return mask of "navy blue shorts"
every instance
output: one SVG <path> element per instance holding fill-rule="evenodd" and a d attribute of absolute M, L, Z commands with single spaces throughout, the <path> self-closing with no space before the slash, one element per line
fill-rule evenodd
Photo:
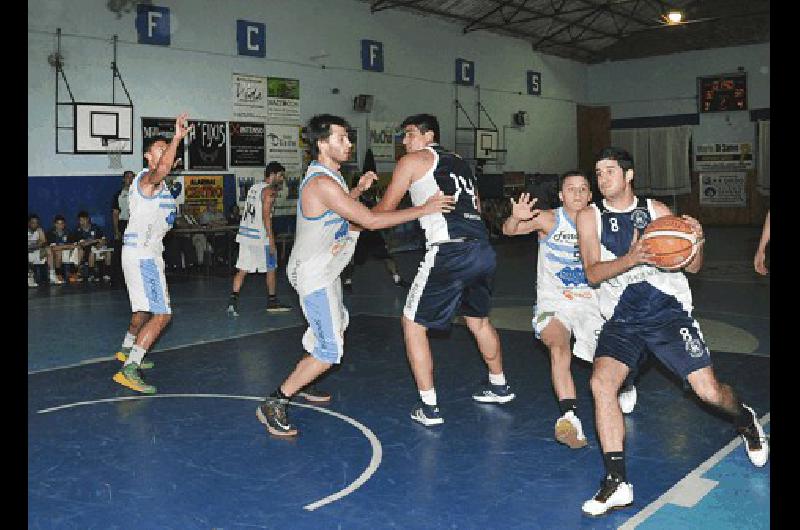
<path fill-rule="evenodd" d="M 409 290 L 403 313 L 405 317 L 427 328 L 448 329 L 458 309 L 461 315 L 472 317 L 487 317 L 491 308 L 492 285 L 496 268 L 496 253 L 487 240 L 471 240 L 466 242 L 447 243 L 432 247 L 427 251 Z"/>
<path fill-rule="evenodd" d="M 684 312 L 663 321 L 645 323 L 620 322 L 613 319 L 605 322 L 599 334 L 595 357 L 609 356 L 627 365 L 634 375 L 645 360 L 648 350 L 671 371 L 685 380 L 689 374 L 697 370 L 711 365 L 710 353 L 696 321 Z"/>

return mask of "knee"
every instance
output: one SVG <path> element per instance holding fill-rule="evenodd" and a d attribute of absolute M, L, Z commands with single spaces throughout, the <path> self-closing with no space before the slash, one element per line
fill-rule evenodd
<path fill-rule="evenodd" d="M 153 315 L 155 316 L 153 317 L 160 325 L 162 327 L 166 326 L 171 320 L 172 316 L 171 314 L 161 314 L 157 315 Z"/>
<path fill-rule="evenodd" d="M 614 380 L 601 370 L 594 369 L 589 383 L 592 393 L 595 398 L 612 396 L 612 397 L 616 398 L 616 392 L 619 385 L 615 385 Z"/>
<path fill-rule="evenodd" d="M 721 398 L 721 385 L 713 376 L 705 376 L 692 379 L 689 380 L 692 389 L 698 397 L 704 402 L 715 403 L 719 402 Z"/>

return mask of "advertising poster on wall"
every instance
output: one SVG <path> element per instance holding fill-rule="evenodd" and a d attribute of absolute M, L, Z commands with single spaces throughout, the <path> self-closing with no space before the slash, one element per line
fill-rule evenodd
<path fill-rule="evenodd" d="M 147 144 L 147 140 L 160 135 L 165 137 L 167 141 L 171 141 L 175 132 L 175 118 L 162 118 L 142 117 L 142 149 Z M 181 171 L 185 169 L 185 144 L 186 140 L 184 137 L 181 141 L 176 154 L 176 160 L 180 159 L 174 167 L 173 171 Z M 148 165 L 143 153 L 143 167 L 147 167 Z"/>
<path fill-rule="evenodd" d="M 699 174 L 700 189 L 699 202 L 701 206 L 720 206 L 743 207 L 747 206 L 746 172 L 718 172 L 716 173 L 703 173 Z"/>
<path fill-rule="evenodd" d="M 198 121 L 190 120 L 189 125 L 194 127 L 187 136 L 188 142 L 188 166 L 190 170 L 227 170 L 227 122 Z"/>
<path fill-rule="evenodd" d="M 695 145 L 694 163 L 693 167 L 695 171 L 716 171 L 749 170 L 754 168 L 754 160 L 752 143 L 715 143 L 713 144 L 699 144 Z"/>
<path fill-rule="evenodd" d="M 265 127 L 264 123 L 251 122 L 232 122 L 229 122 L 230 155 L 231 159 L 230 165 L 236 167 L 264 167 L 266 163 L 265 160 Z"/>
<path fill-rule="evenodd" d="M 233 73 L 232 80 L 233 116 L 239 118 L 251 118 L 259 120 L 266 120 L 268 115 L 267 108 L 267 77 L 245 74 L 241 74 Z"/>
<path fill-rule="evenodd" d="M 400 131 L 395 133 L 394 144 L 394 160 L 397 161 L 406 154 L 404 143 L 403 145 L 404 132 Z"/>
<path fill-rule="evenodd" d="M 237 189 L 236 196 L 236 201 L 239 207 L 243 208 L 245 204 L 248 192 L 251 186 L 256 183 L 264 180 L 264 172 L 263 168 L 240 168 L 235 171 Z"/>
<path fill-rule="evenodd" d="M 302 158 L 303 153 L 300 143 L 300 128 L 293 125 L 266 125 L 267 162 L 274 161 L 281 163 L 286 169 L 283 188 L 276 195 L 274 215 L 292 215 L 296 213 L 297 186 L 303 173 Z"/>
<path fill-rule="evenodd" d="M 268 94 L 267 102 L 268 116 L 268 120 L 273 123 L 290 124 L 298 124 L 300 120 L 299 97 L 299 80 L 295 79 L 277 78 L 270 77 L 267 82 Z"/>
<path fill-rule="evenodd" d="M 358 166 L 358 129 L 354 128 L 352 129 L 348 129 L 348 138 L 351 144 L 351 148 L 348 160 L 343 164 L 350 165 L 354 165 Z"/>
<path fill-rule="evenodd" d="M 395 127 L 392 122 L 369 121 L 369 148 L 371 148 L 376 161 L 390 161 L 394 160 L 394 145 Z"/>
<path fill-rule="evenodd" d="M 184 175 L 184 204 L 182 210 L 185 213 L 195 216 L 201 215 L 207 206 L 214 212 L 224 213 L 223 208 L 223 175 Z"/>

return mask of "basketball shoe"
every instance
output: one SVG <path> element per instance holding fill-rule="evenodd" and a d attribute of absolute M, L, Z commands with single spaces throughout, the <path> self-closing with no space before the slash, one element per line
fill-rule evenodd
<path fill-rule="evenodd" d="M 237 317 L 239 316 L 238 309 L 238 297 L 231 295 L 229 299 L 228 305 L 225 311 L 232 316 Z"/>
<path fill-rule="evenodd" d="M 299 390 L 296 395 L 297 395 L 303 398 L 307 401 L 321 403 L 326 402 L 330 402 L 332 398 L 331 394 L 327 392 L 323 391 L 319 389 L 314 385 L 309 385 Z"/>
<path fill-rule="evenodd" d="M 267 306 L 266 311 L 272 313 L 283 312 L 287 312 L 291 310 L 291 307 L 282 304 L 275 298 L 269 298 Z"/>
<path fill-rule="evenodd" d="M 268 432 L 276 436 L 288 437 L 298 435 L 297 429 L 289 423 L 286 411 L 287 402 L 283 400 L 272 397 L 267 397 L 265 402 L 257 408 L 256 413 L 258 420 L 267 427 Z"/>
<path fill-rule="evenodd" d="M 116 352 L 115 357 L 118 361 L 122 362 L 126 362 L 130 354 L 131 348 L 124 348 L 124 347 L 120 349 L 120 351 Z M 154 367 L 153 361 L 148 361 L 142 360 L 139 366 L 140 369 L 150 369 Z"/>
<path fill-rule="evenodd" d="M 515 395 L 511 390 L 509 385 L 494 385 L 488 382 L 481 386 L 472 396 L 474 400 L 483 403 L 505 403 L 514 399 Z"/>
<path fill-rule="evenodd" d="M 631 484 L 621 481 L 617 478 L 607 475 L 603 482 L 600 489 L 593 498 L 585 502 L 582 507 L 582 510 L 586 515 L 597 516 L 603 515 L 613 509 L 617 509 L 629 506 L 633 503 L 633 489 Z"/>
<path fill-rule="evenodd" d="M 758 467 L 764 466 L 767 462 L 769 451 L 769 445 L 763 428 L 759 422 L 753 409 L 746 405 L 741 405 L 748 410 L 752 416 L 753 422 L 751 426 L 737 430 L 744 440 L 745 447 L 749 458 L 754 465 Z"/>
<path fill-rule="evenodd" d="M 624 387 L 618 396 L 618 401 L 621 409 L 624 414 L 628 414 L 632 412 L 637 402 L 637 391 L 635 385 L 629 385 L 631 386 Z"/>
<path fill-rule="evenodd" d="M 444 420 L 440 414 L 437 406 L 430 406 L 421 401 L 412 409 L 410 418 L 426 426 L 442 424 Z"/>
<path fill-rule="evenodd" d="M 139 367 L 134 363 L 132 363 L 124 367 L 112 377 L 114 381 L 133 390 L 147 394 L 156 394 L 156 387 L 144 382 L 139 373 Z"/>
<path fill-rule="evenodd" d="M 569 410 L 561 417 L 557 421 L 555 425 L 555 437 L 557 441 L 566 445 L 573 449 L 585 447 L 588 443 L 582 429 L 582 424 L 572 410 Z"/>

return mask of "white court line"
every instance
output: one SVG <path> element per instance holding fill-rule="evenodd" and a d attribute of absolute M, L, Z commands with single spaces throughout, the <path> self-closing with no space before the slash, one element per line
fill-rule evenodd
<path fill-rule="evenodd" d="M 159 349 L 153 350 L 147 353 L 162 352 L 225 341 L 235 339 L 276 331 L 288 329 L 293 327 L 302 326 L 305 322 L 289 324 L 284 326 L 276 327 L 258 331 L 250 332 L 218 338 L 211 339 Z M 76 363 L 31 371 L 28 372 L 29 375 L 58 370 L 77 367 L 116 359 L 114 355 L 87 359 Z"/>
<path fill-rule="evenodd" d="M 368 480 L 378 468 L 382 459 L 382 444 L 371 430 L 356 420 L 340 413 L 311 405 L 289 402 L 289 405 L 307 408 L 333 416 L 346 422 L 360 430 L 369 441 L 372 449 L 372 456 L 367 467 L 356 480 L 343 489 L 314 502 L 307 504 L 303 508 L 309 512 L 342 498 L 356 490 Z M 86 401 L 76 402 L 38 410 L 37 414 L 42 414 L 80 406 L 123 401 L 159 398 L 174 398 L 178 397 L 199 398 L 222 398 L 258 401 L 263 401 L 264 397 L 218 394 L 163 394 L 148 396 L 127 396 Z"/>
<path fill-rule="evenodd" d="M 681 500 L 691 496 L 695 486 L 705 483 L 708 479 L 702 479 L 702 475 L 708 471 L 742 443 L 741 435 L 736 438 L 687 475 L 658 498 L 620 526 L 618 530 L 629 530 L 635 528 L 667 504 L 674 504 L 683 505 Z M 760 419 L 761 426 L 765 426 L 770 420 L 770 412 Z M 708 492 L 704 491 L 703 496 Z"/>

